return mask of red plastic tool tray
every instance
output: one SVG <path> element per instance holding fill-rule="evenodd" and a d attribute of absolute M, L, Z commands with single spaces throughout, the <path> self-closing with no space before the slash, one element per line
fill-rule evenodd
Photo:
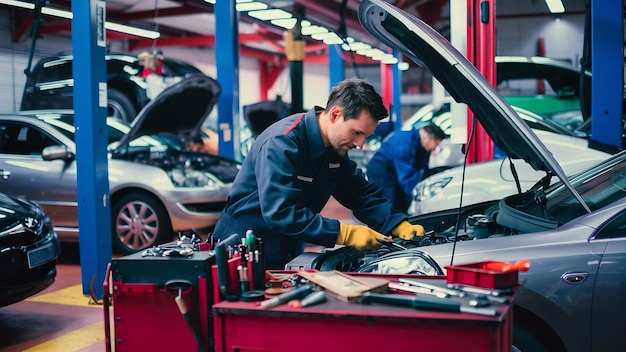
<path fill-rule="evenodd" d="M 498 263 L 494 261 L 483 261 L 481 262 L 458 265 L 446 266 L 448 283 L 461 284 L 494 289 L 511 287 L 518 284 L 518 270 L 513 270 L 504 272 L 491 270 L 486 269 L 490 263 Z"/>

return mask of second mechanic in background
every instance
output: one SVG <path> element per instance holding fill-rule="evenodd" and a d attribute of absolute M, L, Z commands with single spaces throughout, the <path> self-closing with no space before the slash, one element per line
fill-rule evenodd
<path fill-rule="evenodd" d="M 428 169 L 430 153 L 447 137 L 441 128 L 433 124 L 429 124 L 418 129 L 397 131 L 390 137 L 383 142 L 379 150 L 373 156 L 366 167 L 368 180 L 382 188 L 384 197 L 392 201 L 394 208 L 406 213 L 410 205 L 413 188 L 423 179 L 425 173 Z"/>

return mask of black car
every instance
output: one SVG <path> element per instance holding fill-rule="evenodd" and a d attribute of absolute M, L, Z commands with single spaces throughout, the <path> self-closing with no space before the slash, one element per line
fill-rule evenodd
<path fill-rule="evenodd" d="M 54 282 L 56 275 L 56 265 L 60 251 L 59 240 L 47 215 L 41 208 L 32 202 L 27 200 L 0 193 L 0 308 L 23 300 L 47 288 Z"/>
<path fill-rule="evenodd" d="M 27 77 L 20 108 L 22 111 L 29 110 L 56 109 L 73 109 L 73 91 L 74 81 L 72 73 L 73 56 L 70 54 L 43 58 L 39 60 Z M 146 91 L 147 85 L 141 74 L 143 69 L 136 56 L 121 54 L 110 54 L 105 56 L 107 77 L 108 116 L 115 117 L 130 123 L 141 109 L 149 100 Z M 163 71 L 162 75 L 168 78 L 182 78 L 190 75 L 203 74 L 199 69 L 185 62 L 165 57 L 163 61 Z"/>

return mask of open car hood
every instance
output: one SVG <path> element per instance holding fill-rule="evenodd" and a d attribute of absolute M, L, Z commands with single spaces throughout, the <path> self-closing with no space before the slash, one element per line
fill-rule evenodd
<path fill-rule="evenodd" d="M 221 87 L 218 82 L 210 77 L 198 74 L 189 76 L 164 90 L 144 107 L 132 122 L 130 131 L 120 139 L 117 149 L 126 147 L 129 142 L 142 135 L 158 135 L 167 134 L 176 136 L 181 141 L 186 141 L 197 138 L 200 133 L 202 124 L 214 107 L 221 93 Z"/>
<path fill-rule="evenodd" d="M 586 210 L 590 211 L 582 198 L 571 185 L 559 164 L 533 131 L 474 66 L 442 35 L 420 20 L 413 16 L 384 1 L 376 0 L 363 0 L 359 7 L 359 19 L 364 28 L 377 39 L 392 48 L 399 50 L 418 64 L 429 69 L 436 78 L 456 101 L 467 104 L 498 148 L 514 159 L 523 159 L 536 170 L 542 170 L 557 176 L 575 196 Z"/>

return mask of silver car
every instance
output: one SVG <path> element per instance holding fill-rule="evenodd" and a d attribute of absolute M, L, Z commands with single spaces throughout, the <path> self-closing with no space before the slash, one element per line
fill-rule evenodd
<path fill-rule="evenodd" d="M 171 240 L 178 231 L 195 231 L 201 235 L 215 224 L 224 205 L 233 180 L 239 169 L 240 163 L 207 153 L 189 152 L 185 146 L 198 140 L 200 126 L 215 104 L 220 92 L 218 83 L 207 76 L 194 76 L 166 90 L 143 109 L 130 127 L 119 120 L 108 118 L 109 156 L 108 164 L 113 246 L 122 253 L 132 253 Z M 78 241 L 77 190 L 74 132 L 74 117 L 70 112 L 40 111 L 18 115 L 0 115 L 0 168 L 5 179 L 0 182 L 0 191 L 31 200 L 40 205 L 49 215 L 61 241 Z"/>
<path fill-rule="evenodd" d="M 626 263 L 626 152 L 619 153 L 569 178 L 534 132 L 528 127 L 476 69 L 444 38 L 423 22 L 384 1 L 365 0 L 360 4 L 359 17 L 364 27 L 378 39 L 429 68 L 457 101 L 466 103 L 498 147 L 512 159 L 522 159 L 542 175 L 531 189 L 501 199 L 413 217 L 408 221 L 423 225 L 428 233 L 411 241 L 396 241 L 409 249 L 402 251 L 389 246 L 377 251 L 359 253 L 347 246 L 314 256 L 307 252 L 312 267 L 317 269 L 430 275 L 443 274 L 447 265 L 474 263 L 486 260 L 507 261 L 530 260 L 530 270 L 519 274 L 523 283 L 514 302 L 514 322 L 513 351 L 626 351 L 626 342 L 621 335 L 622 327 L 626 325 Z M 302 257 L 293 260 L 303 267 Z"/>

